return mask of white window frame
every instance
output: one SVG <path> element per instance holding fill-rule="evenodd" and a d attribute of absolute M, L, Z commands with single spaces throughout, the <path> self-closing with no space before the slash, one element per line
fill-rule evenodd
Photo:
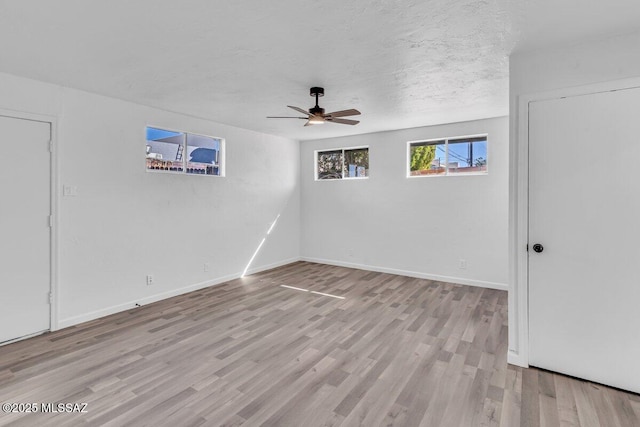
<path fill-rule="evenodd" d="M 488 134 L 478 134 L 450 137 L 446 137 L 408 141 L 407 143 L 406 156 L 406 178 L 431 178 L 442 177 L 465 176 L 474 176 L 487 175 L 489 171 L 489 161 L 488 157 L 489 143 L 489 139 Z M 487 146 L 487 156 L 486 171 L 465 172 L 459 172 L 449 173 L 449 141 L 453 141 L 469 139 L 473 139 L 474 138 L 485 138 Z M 445 173 L 441 174 L 411 175 L 411 144 L 435 142 L 440 142 L 444 141 L 445 151 Z"/>
<path fill-rule="evenodd" d="M 369 166 L 367 176 L 361 177 L 345 177 L 344 174 L 345 168 L 344 161 L 345 155 L 345 151 L 357 150 L 366 149 L 369 156 L 370 153 L 370 148 L 367 144 L 363 146 L 345 147 L 334 148 L 320 149 L 314 151 L 314 181 L 332 181 L 355 180 L 364 180 L 369 178 L 370 174 L 370 164 Z M 318 155 L 325 152 L 330 152 L 333 151 L 342 151 L 343 163 L 341 173 L 342 177 L 339 179 L 335 178 L 329 179 L 320 179 L 318 176 Z"/>
<path fill-rule="evenodd" d="M 147 128 L 152 128 L 172 132 L 180 133 L 184 135 L 182 143 L 183 149 L 183 153 L 187 153 L 187 135 L 193 135 L 218 140 L 219 142 L 218 166 L 219 174 L 205 174 L 187 173 L 187 166 L 188 162 L 185 154 L 183 154 L 182 163 L 183 167 L 183 171 L 157 170 L 148 168 L 146 163 L 147 158 L 145 153 L 145 170 L 150 173 L 170 174 L 194 176 L 221 177 L 225 177 L 226 159 L 226 142 L 225 138 L 208 135 L 169 128 L 164 126 L 146 125 L 144 130 L 145 132 L 145 147 L 147 142 L 146 135 Z"/>

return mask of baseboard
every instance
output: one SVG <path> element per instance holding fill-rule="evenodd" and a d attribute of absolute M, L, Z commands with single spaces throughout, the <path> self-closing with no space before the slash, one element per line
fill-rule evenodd
<path fill-rule="evenodd" d="M 117 313 L 135 308 L 136 304 L 145 305 L 162 300 L 194 291 L 226 282 L 240 277 L 240 274 L 234 274 L 195 284 L 154 295 L 140 299 L 133 300 L 125 303 L 109 307 L 91 312 L 58 321 L 58 329 L 61 329 Z"/>
<path fill-rule="evenodd" d="M 509 350 L 508 353 L 507 357 L 507 361 L 509 364 L 525 368 L 526 368 L 530 367 L 528 363 L 522 355 L 517 352 L 513 350 Z"/>
<path fill-rule="evenodd" d="M 56 330 L 65 328 L 120 312 L 135 308 L 136 304 L 145 305 L 173 297 L 205 288 L 218 285 L 242 277 L 242 272 L 229 275 L 198 283 L 147 297 L 130 301 L 125 303 L 98 310 L 58 321 Z M 264 271 L 283 266 L 300 260 L 299 256 L 267 265 L 253 268 L 247 271 L 247 274 L 253 274 Z"/>
<path fill-rule="evenodd" d="M 286 260 L 281 261 L 267 265 L 262 266 L 248 269 L 246 274 L 249 275 L 258 273 L 264 271 L 270 270 L 276 268 L 296 262 L 300 261 L 302 259 L 299 257 L 294 257 Z"/>
<path fill-rule="evenodd" d="M 14 343 L 20 341 L 35 337 L 46 333 L 50 331 L 48 330 L 43 330 L 45 331 L 40 331 L 35 333 L 11 339 L 6 341 L 0 342 L 0 346 L 2 346 Z"/>
<path fill-rule="evenodd" d="M 332 260 L 323 259 L 308 257 L 301 257 L 299 260 L 317 263 L 352 268 L 377 272 L 393 274 L 424 279 L 439 281 L 472 286 L 486 288 L 501 290 L 507 290 L 509 285 L 505 284 L 449 276 L 445 276 L 404 270 L 382 267 Z"/>

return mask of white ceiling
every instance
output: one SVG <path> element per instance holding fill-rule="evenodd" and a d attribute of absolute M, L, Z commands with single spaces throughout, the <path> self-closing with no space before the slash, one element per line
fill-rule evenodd
<path fill-rule="evenodd" d="M 305 140 L 508 115 L 508 55 L 515 50 L 528 50 L 640 30 L 640 2 L 636 0 L 353 0 L 275 0 L 271 1 L 249 0 L 125 0 L 93 1 L 81 0 L 0 0 L 0 71 L 72 87 L 253 130 Z M 303 128 L 303 120 L 266 119 L 266 115 L 296 115 L 285 106 L 312 107 L 309 86 L 325 86 L 325 93 L 319 104 L 328 111 L 357 107 L 362 113 L 359 126 L 328 124 Z"/>

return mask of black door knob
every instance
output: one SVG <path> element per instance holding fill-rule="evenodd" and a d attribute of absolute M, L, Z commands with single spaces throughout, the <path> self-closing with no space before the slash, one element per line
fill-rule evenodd
<path fill-rule="evenodd" d="M 544 248 L 541 244 L 537 243 L 533 245 L 533 249 L 536 253 L 540 253 L 543 252 Z"/>

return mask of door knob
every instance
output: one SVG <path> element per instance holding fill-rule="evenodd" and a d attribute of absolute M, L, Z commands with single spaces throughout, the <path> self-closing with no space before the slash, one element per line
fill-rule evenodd
<path fill-rule="evenodd" d="M 544 248 L 542 244 L 537 243 L 533 245 L 533 249 L 536 253 L 540 253 L 543 252 Z"/>

